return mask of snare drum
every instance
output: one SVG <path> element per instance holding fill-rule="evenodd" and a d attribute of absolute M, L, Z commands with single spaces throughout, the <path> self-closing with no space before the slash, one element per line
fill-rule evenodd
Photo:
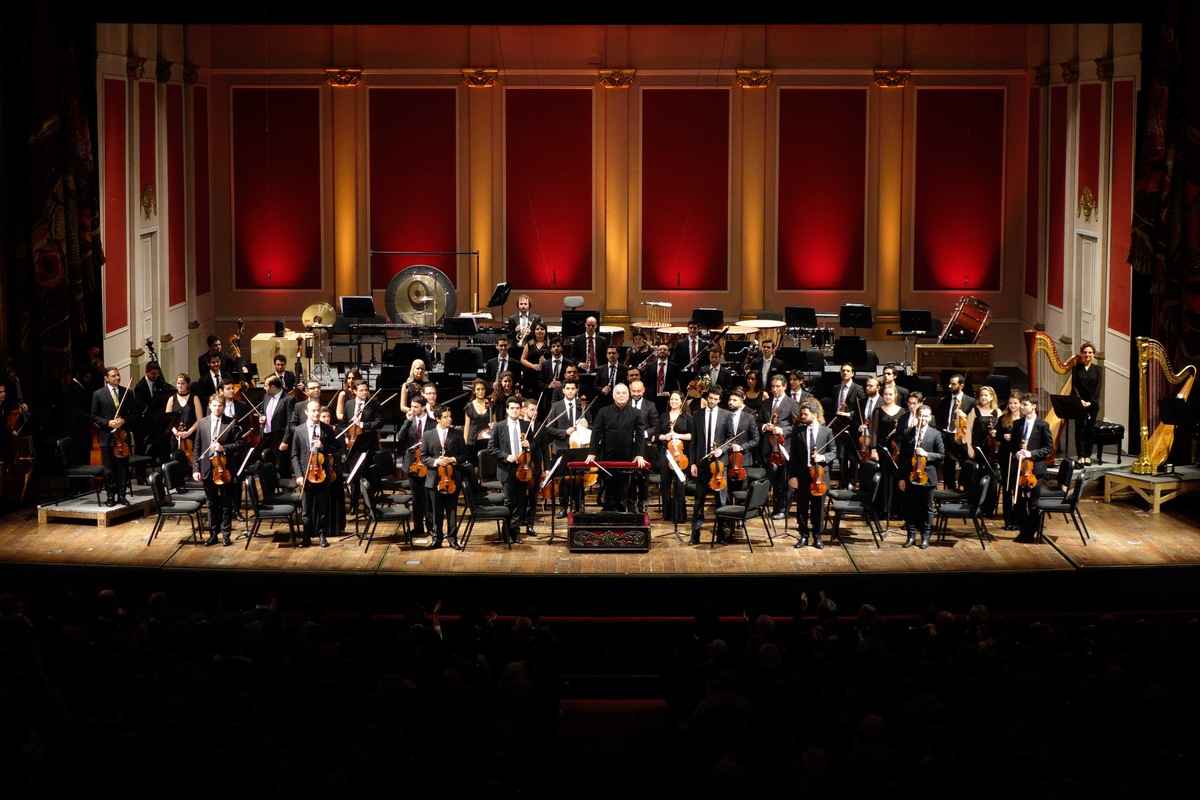
<path fill-rule="evenodd" d="M 939 338 L 938 343 L 975 344 L 989 323 L 991 312 L 986 303 L 972 296 L 963 296 L 959 300 L 954 312 Z"/>
<path fill-rule="evenodd" d="M 833 328 L 827 327 L 819 327 L 812 329 L 805 329 L 803 335 L 810 339 L 810 346 L 813 348 L 825 349 L 832 348 L 835 337 Z"/>

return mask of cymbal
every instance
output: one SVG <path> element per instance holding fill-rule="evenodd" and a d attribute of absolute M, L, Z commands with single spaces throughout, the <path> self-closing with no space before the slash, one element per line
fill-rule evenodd
<path fill-rule="evenodd" d="M 302 313 L 302 326 L 306 329 L 315 325 L 324 325 L 328 326 L 333 324 L 336 318 L 336 312 L 333 306 L 326 302 L 322 301 L 308 306 Z"/>

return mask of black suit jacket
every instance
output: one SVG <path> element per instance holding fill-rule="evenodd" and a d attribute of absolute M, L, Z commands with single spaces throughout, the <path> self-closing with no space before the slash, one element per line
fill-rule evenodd
<path fill-rule="evenodd" d="M 640 404 L 640 411 L 642 415 L 647 438 L 653 436 L 658 428 L 659 414 L 653 398 L 648 395 L 644 395 L 641 399 Z M 634 406 L 636 401 L 631 397 L 629 405 Z"/>
<path fill-rule="evenodd" d="M 294 402 L 293 397 L 287 393 L 280 393 L 270 420 L 271 435 L 279 434 L 280 441 L 291 444 L 291 418 Z M 271 399 L 265 395 L 259 409 L 266 416 Z M 268 426 L 264 422 L 263 431 Z"/>
<path fill-rule="evenodd" d="M 774 435 L 766 432 L 761 432 L 761 427 L 772 422 L 773 417 L 778 413 L 778 419 L 775 423 L 780 429 L 785 442 L 789 442 L 787 446 L 790 455 L 790 438 L 794 425 L 798 424 L 799 405 L 786 395 L 780 399 L 777 411 L 774 406 L 774 397 L 764 398 L 759 411 L 760 441 L 764 461 L 773 448 L 772 439 Z"/>
<path fill-rule="evenodd" d="M 139 401 L 143 410 L 143 415 L 149 407 L 154 397 L 163 394 L 171 394 L 175 393 L 174 387 L 166 383 L 161 376 L 158 380 L 154 382 L 154 393 L 152 396 L 148 379 L 144 375 L 133 388 L 134 395 Z"/>
<path fill-rule="evenodd" d="M 406 419 L 397 434 L 397 440 L 402 450 L 402 468 L 407 473 L 414 462 L 416 454 L 415 446 L 418 442 L 417 433 L 418 424 L 421 418 L 415 416 L 411 419 Z M 426 413 L 422 426 L 422 435 L 437 426 L 436 420 L 431 414 Z"/>
<path fill-rule="evenodd" d="M 547 431 L 549 436 L 553 441 L 553 451 L 555 455 L 569 448 L 569 436 L 568 431 L 571 426 L 571 420 L 565 413 L 567 406 L 565 400 L 560 400 L 552 404 L 549 415 L 549 419 L 554 421 L 547 423 Z M 580 419 L 587 418 L 584 412 L 586 407 L 577 398 L 574 402 L 576 403 L 576 423 Z M 588 419 L 588 425 L 590 425 L 592 420 Z"/>
<path fill-rule="evenodd" d="M 212 460 L 216 453 L 210 449 L 213 441 L 211 415 L 203 419 L 197 427 L 195 448 L 196 460 L 192 470 L 199 473 L 202 480 L 208 480 L 212 475 Z M 243 449 L 242 430 L 237 424 L 231 424 L 226 418 L 221 418 L 219 425 L 219 433 L 217 439 L 224 449 L 227 460 L 226 467 L 230 473 L 235 474 L 240 466 L 239 455 Z"/>
<path fill-rule="evenodd" d="M 578 365 L 586 362 L 588 345 L 586 333 L 574 337 L 570 351 L 572 363 Z M 598 368 L 607 361 L 607 350 L 609 339 L 607 335 L 598 332 L 595 336 L 595 360 Z M 584 372 L 582 366 L 579 371 Z"/>
<path fill-rule="evenodd" d="M 91 405 L 91 421 L 99 427 L 99 443 L 103 448 L 114 445 L 113 430 L 107 424 L 117 417 L 117 408 L 112 399 L 109 388 L 106 383 L 102 388 L 97 390 L 92 394 Z M 140 418 L 142 408 L 135 395 L 123 386 L 118 386 L 118 402 L 120 406 L 120 418 L 130 421 Z M 128 421 L 125 426 L 129 427 Z"/>
<path fill-rule="evenodd" d="M 684 336 L 673 346 L 670 360 L 682 371 L 686 371 L 688 366 L 692 361 L 690 337 Z M 700 368 L 708 364 L 708 357 L 705 351 L 706 341 L 701 337 L 697 343 L 698 358 L 693 369 Z"/>
<path fill-rule="evenodd" d="M 544 391 L 548 391 L 552 382 L 556 380 L 561 381 L 564 376 L 566 365 L 577 362 L 572 361 L 564 354 L 559 360 L 557 374 L 554 369 L 554 361 L 552 357 L 539 366 L 539 387 Z"/>
<path fill-rule="evenodd" d="M 926 466 L 925 473 L 928 478 L 928 484 L 932 489 L 938 485 L 938 466 L 943 460 L 945 456 L 944 442 L 941 434 L 932 423 L 925 430 L 922 438 L 921 445 L 926 452 Z M 905 432 L 901 445 L 900 457 L 898 461 L 901 480 L 909 481 L 916 444 L 916 437 L 917 429 L 911 428 Z"/>
<path fill-rule="evenodd" d="M 643 372 L 643 381 L 647 388 L 647 394 L 657 395 L 666 394 L 681 388 L 680 366 L 669 360 L 665 370 L 665 379 L 661 385 L 658 380 L 659 374 L 658 361 L 654 360 Z"/>
<path fill-rule="evenodd" d="M 808 427 L 803 425 L 795 425 L 792 430 L 789 449 L 788 476 L 797 478 L 801 486 L 812 481 L 809 469 L 813 465 L 811 461 L 811 450 L 808 444 Z M 830 428 L 824 425 L 818 425 L 814 445 L 816 450 L 827 459 L 822 463 L 827 469 L 835 446 L 831 442 L 833 438 L 833 433 Z M 826 477 L 827 482 L 829 478 L 827 470 Z"/>
<path fill-rule="evenodd" d="M 453 427 L 447 429 L 445 451 L 441 446 L 439 433 L 435 424 L 434 428 L 425 430 L 422 442 L 422 459 L 427 468 L 425 487 L 436 491 L 440 478 L 437 470 L 436 459 L 444 454 L 457 459 L 454 465 L 455 483 L 461 488 L 464 467 L 469 464 L 469 455 L 461 429 Z"/>
<path fill-rule="evenodd" d="M 738 415 L 736 428 L 734 422 L 734 413 L 730 411 L 727 418 L 722 441 L 728 440 L 740 433 L 741 435 L 726 446 L 722 455 L 722 460 L 727 460 L 732 444 L 742 445 L 744 455 L 743 466 L 748 467 L 753 465 L 760 440 L 760 433 L 758 421 L 753 413 L 744 407 Z"/>
<path fill-rule="evenodd" d="M 507 330 L 512 344 L 515 348 L 515 340 L 516 330 L 519 323 L 520 313 L 510 315 L 507 321 Z M 532 334 L 532 329 L 535 324 L 542 322 L 542 318 L 536 313 L 530 312 L 527 314 L 528 320 L 528 329 L 530 334 Z"/>
<path fill-rule="evenodd" d="M 499 367 L 499 358 L 491 358 L 485 364 L 485 370 L 484 377 L 490 389 L 501 373 Z M 515 357 L 511 355 L 506 358 L 506 366 L 504 371 L 510 372 L 514 375 L 515 385 L 520 385 L 520 378 L 523 373 L 524 367 L 521 365 L 519 357 Z"/>
<path fill-rule="evenodd" d="M 1033 423 L 1032 430 L 1025 448 L 1030 451 L 1034 467 L 1034 474 L 1040 477 L 1047 474 L 1046 460 L 1053 450 L 1053 440 L 1048 423 L 1040 417 L 1036 417 Z M 1006 442 L 1001 438 L 1002 452 L 1010 458 L 1021 449 L 1021 445 L 1025 429 L 1025 419 L 1020 419 L 1013 425 L 1011 438 Z"/>
<path fill-rule="evenodd" d="M 205 369 L 193 383 L 192 386 L 194 393 L 201 398 L 203 404 L 207 405 L 208 400 L 212 395 L 216 393 L 217 387 L 214 383 L 212 373 Z M 231 379 L 232 373 L 223 371 L 219 375 L 218 380 L 223 382 Z"/>
<path fill-rule="evenodd" d="M 296 384 L 296 377 L 294 373 L 288 370 L 284 370 L 282 374 L 278 375 L 273 371 L 265 376 L 264 380 L 272 376 L 276 376 L 280 378 L 283 388 L 285 392 L 291 392 L 294 388 Z"/>
<path fill-rule="evenodd" d="M 220 355 L 221 359 L 221 372 L 231 376 L 238 374 L 237 362 L 227 353 L 223 351 Z M 211 353 L 206 351 L 198 357 L 196 374 L 202 376 L 209 373 L 209 365 L 208 363 Z"/>
<path fill-rule="evenodd" d="M 627 403 L 623 408 L 613 404 L 600 410 L 596 417 L 590 449 L 590 454 L 603 461 L 630 461 L 642 453 L 646 433 L 642 414 Z"/>
<path fill-rule="evenodd" d="M 306 475 L 310 454 L 310 442 L 308 424 L 307 419 L 293 430 L 291 452 L 293 473 L 296 477 Z M 340 443 L 332 427 L 324 423 L 318 423 L 319 438 L 321 443 L 321 454 L 333 456 L 333 464 L 339 464 Z M 327 479 L 323 486 L 331 482 Z M 201 426 L 205 425 L 202 420 Z"/>
<path fill-rule="evenodd" d="M 845 409 L 853 414 L 860 400 L 865 400 L 865 391 L 863 387 L 856 382 L 852 381 L 846 391 L 845 404 Z M 832 405 L 832 411 L 836 414 L 839 410 L 841 402 L 842 384 L 840 380 L 833 388 L 830 394 L 830 401 Z"/>
<path fill-rule="evenodd" d="M 791 370 L 791 366 L 784 361 L 776 354 L 771 361 L 769 369 L 767 374 L 763 376 L 763 386 L 769 388 L 770 384 L 769 379 L 772 375 L 783 373 L 785 374 Z M 764 359 L 760 357 L 751 361 L 750 370 L 763 374 Z"/>
<path fill-rule="evenodd" d="M 487 449 L 495 458 L 497 478 L 506 483 L 515 473 L 517 465 L 506 460 L 512 454 L 514 444 L 510 436 L 510 421 L 506 418 L 494 424 L 492 435 L 488 442 Z M 520 432 L 528 438 L 530 434 L 530 427 L 528 421 L 518 420 L 517 424 Z M 518 441 L 517 447 L 519 453 L 520 445 Z"/>
<path fill-rule="evenodd" d="M 706 422 L 707 408 L 701 408 L 692 414 L 692 437 L 690 458 L 693 464 L 700 465 L 711 450 L 706 444 Z M 728 424 L 730 415 L 728 411 L 719 407 L 715 410 L 717 414 L 715 430 L 715 438 L 710 446 L 715 447 L 723 443 L 728 437 L 725 432 Z"/>

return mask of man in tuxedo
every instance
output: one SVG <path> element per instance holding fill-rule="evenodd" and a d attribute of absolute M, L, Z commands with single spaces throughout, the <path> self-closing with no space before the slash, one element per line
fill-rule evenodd
<path fill-rule="evenodd" d="M 192 385 L 196 394 L 206 403 L 209 398 L 218 393 L 221 385 L 232 380 L 233 373 L 225 371 L 222 367 L 221 355 L 214 355 L 208 358 L 206 367 L 201 370 L 197 378 Z"/>
<path fill-rule="evenodd" d="M 502 483 L 505 496 L 505 504 L 511 511 L 507 530 L 502 533 L 502 541 L 514 544 L 521 544 L 519 532 L 528 507 L 528 485 L 518 479 L 518 461 L 528 449 L 529 423 L 521 419 L 522 399 L 511 395 L 506 401 L 506 419 L 494 425 L 487 447 L 495 460 L 497 477 Z"/>
<path fill-rule="evenodd" d="M 512 372 L 515 382 L 519 382 L 519 377 L 521 373 L 521 367 L 519 359 L 511 357 L 509 353 L 510 344 L 507 336 L 501 334 L 496 341 L 497 356 L 485 362 L 485 373 L 484 378 L 490 390 L 503 372 Z"/>
<path fill-rule="evenodd" d="M 58 415 L 62 435 L 70 438 L 75 451 L 72 455 L 74 464 L 87 462 L 90 451 L 92 435 L 91 430 L 92 419 L 91 414 L 93 371 L 90 364 L 80 363 L 75 366 L 72 379 L 67 385 L 63 404 Z"/>
<path fill-rule="evenodd" d="M 659 344 L 656 349 L 656 359 L 646 368 L 646 382 L 652 394 L 656 397 L 666 397 L 671 392 L 680 388 L 680 366 L 670 360 L 670 348 L 665 344 Z"/>
<path fill-rule="evenodd" d="M 349 446 L 349 434 L 346 438 L 349 454 L 348 463 L 362 453 L 373 453 L 379 449 L 378 433 L 383 424 L 382 414 L 379 404 L 372 401 L 368 381 L 360 380 L 355 383 L 355 398 L 345 404 L 345 418 L 342 423 L 347 428 L 355 424 L 363 429 L 356 436 L 353 446 Z"/>
<path fill-rule="evenodd" d="M 144 377 L 134 385 L 133 390 L 142 410 L 136 424 L 132 429 L 136 436 L 136 452 L 142 455 L 149 454 L 151 444 L 148 440 L 154 419 L 164 407 L 162 398 L 157 405 L 153 402 L 156 396 L 162 397 L 174 393 L 175 389 L 162 378 L 161 367 L 157 361 L 150 361 L 146 364 Z M 154 453 L 157 463 L 161 463 L 166 454 L 165 451 L 167 442 L 158 442 L 158 452 Z"/>
<path fill-rule="evenodd" d="M 770 380 L 770 401 L 764 401 L 760 407 L 760 416 L 762 452 L 762 460 L 772 485 L 772 519 L 785 519 L 787 511 L 790 507 L 790 491 L 786 461 L 778 466 L 770 460 L 775 451 L 775 439 L 779 436 L 783 437 L 780 454 L 785 460 L 790 454 L 790 437 L 800 412 L 800 404 L 787 395 L 784 375 L 776 374 Z"/>
<path fill-rule="evenodd" d="M 898 385 L 896 381 L 898 372 L 896 365 L 892 364 L 887 364 L 882 371 L 882 378 L 881 393 L 883 388 L 890 385 L 894 387 L 895 391 L 896 402 L 901 405 L 905 405 L 909 390 Z"/>
<path fill-rule="evenodd" d="M 1026 393 L 1021 396 L 1021 419 L 1014 424 L 1011 432 L 1003 435 L 1001 453 L 1015 464 L 1025 459 L 1032 462 L 1036 485 L 1030 488 L 1021 488 L 1017 494 L 1018 499 L 1014 509 L 1014 515 L 1019 524 L 1020 532 L 1014 541 L 1030 544 L 1036 543 L 1039 524 L 1039 515 L 1037 504 L 1047 472 L 1046 460 L 1053 451 L 1054 445 L 1048 422 L 1038 417 L 1038 397 L 1032 393 Z M 1012 469 L 1013 482 L 1019 478 L 1019 470 Z M 1013 491 L 1014 486 L 1005 486 L 1005 491 Z"/>
<path fill-rule="evenodd" d="M 273 373 L 264 381 L 264 397 L 257 413 L 261 434 L 261 447 L 264 453 L 272 451 L 281 474 L 290 475 L 290 458 L 288 454 L 291 443 L 291 428 L 290 419 L 294 402 L 292 396 L 284 391 L 281 379 Z"/>
<path fill-rule="evenodd" d="M 221 338 L 214 334 L 207 337 L 208 349 L 197 358 L 197 375 L 202 376 L 210 370 L 211 363 L 210 359 L 214 357 L 218 359 L 218 371 L 224 373 L 228 376 L 233 376 L 237 374 L 237 362 L 230 356 L 223 352 L 223 344 Z"/>
<path fill-rule="evenodd" d="M 644 427 L 646 432 L 641 452 L 647 456 L 649 439 L 653 436 L 658 427 L 659 415 L 654 401 L 645 397 L 645 384 L 640 380 L 631 380 L 629 386 L 631 398 L 630 405 L 642 414 Z M 649 500 L 649 473 L 645 471 L 634 474 L 631 484 L 631 507 L 645 514 Z M 653 461 L 652 457 L 648 456 L 647 461 Z"/>
<path fill-rule="evenodd" d="M 276 354 L 273 359 L 273 375 L 279 379 L 282 388 L 284 392 L 290 392 L 294 389 L 296 382 L 296 375 L 287 369 L 287 358 L 282 354 Z"/>
<path fill-rule="evenodd" d="M 902 442 L 899 464 L 901 469 L 901 478 L 897 485 L 904 494 L 905 522 L 907 537 L 904 548 L 912 547 L 916 542 L 916 534 L 920 533 L 920 549 L 927 549 L 934 516 L 933 492 L 938 482 L 937 465 L 943 462 L 945 454 L 941 435 L 932 422 L 932 410 L 923 404 L 918 410 L 918 426 L 906 434 Z M 925 483 L 913 482 L 910 477 L 919 470 L 916 465 L 919 458 L 926 459 Z"/>
<path fill-rule="evenodd" d="M 628 386 L 626 375 L 628 368 L 619 362 L 619 349 L 615 346 L 609 345 L 606 349 L 606 363 L 596 371 L 596 384 L 599 395 L 598 406 L 602 407 L 609 404 L 613 401 L 613 391 L 617 385 L 622 384 Z"/>
<path fill-rule="evenodd" d="M 303 496 L 304 532 L 299 547 L 310 547 L 313 534 L 318 535 L 320 547 L 328 547 L 327 533 L 332 533 L 330 527 L 333 514 L 332 503 L 341 498 L 331 498 L 331 487 L 334 481 L 328 469 L 336 462 L 339 442 L 332 427 L 319 419 L 321 408 L 319 400 L 309 399 L 305 405 L 305 421 L 293 429 L 292 449 L 292 469 Z M 310 457 L 315 458 L 325 457 L 325 479 L 320 483 L 307 480 Z"/>
<path fill-rule="evenodd" d="M 640 467 L 647 467 L 647 462 L 642 454 L 646 435 L 642 414 L 629 405 L 630 393 L 626 384 L 617 384 L 612 393 L 613 403 L 598 412 L 595 419 L 591 444 L 587 461 L 633 461 Z M 613 472 L 607 480 L 604 511 L 627 511 L 629 473 L 625 471 Z"/>
<path fill-rule="evenodd" d="M 671 360 L 678 368 L 681 373 L 695 372 L 705 363 L 704 348 L 706 343 L 700 336 L 700 330 L 698 320 L 690 319 L 687 324 L 688 335 L 676 342 L 671 354 Z"/>
<path fill-rule="evenodd" d="M 585 329 L 584 334 L 575 338 L 572 349 L 571 360 L 577 364 L 581 373 L 592 373 L 604 362 L 604 354 L 607 350 L 608 342 L 608 336 L 598 332 L 598 320 L 594 317 L 588 317 L 585 321 Z"/>
<path fill-rule="evenodd" d="M 531 300 L 528 295 L 522 294 L 517 299 L 518 311 L 507 319 L 508 334 L 512 340 L 522 339 L 532 333 L 533 325 L 542 321 L 540 315 L 531 312 Z"/>
<path fill-rule="evenodd" d="M 725 392 L 729 392 L 732 386 L 732 373 L 730 367 L 724 362 L 724 350 L 719 346 L 715 344 L 709 348 L 707 360 L 703 367 L 698 373 L 699 379 L 708 376 L 711 385 L 718 386 Z"/>
<path fill-rule="evenodd" d="M 92 422 L 100 428 L 98 437 L 105 474 L 106 506 L 111 508 L 117 504 L 129 505 L 126 488 L 128 484 L 128 455 L 119 458 L 114 451 L 117 441 L 117 432 L 126 426 L 129 420 L 138 418 L 142 410 L 136 396 L 120 385 L 121 378 L 120 371 L 114 367 L 109 367 L 104 374 L 105 385 L 92 394 L 90 412 Z"/>
<path fill-rule="evenodd" d="M 791 457 L 788 463 L 789 485 L 796 499 L 797 528 L 800 538 L 794 547 L 798 549 L 808 546 L 811 531 L 813 546 L 823 550 L 824 502 L 826 496 L 812 493 L 812 467 L 825 469 L 830 459 L 829 451 L 833 436 L 831 429 L 820 424 L 820 406 L 816 400 L 811 398 L 802 404 L 797 424 L 793 428 L 791 439 Z"/>
<path fill-rule="evenodd" d="M 714 492 L 716 506 L 723 505 L 727 496 L 725 491 L 715 491 L 710 488 L 710 465 L 715 460 L 723 460 L 720 446 L 725 440 L 724 435 L 730 413 L 719 407 L 722 397 L 722 390 L 718 387 L 711 387 L 704 398 L 705 408 L 692 415 L 693 429 L 690 474 L 696 480 L 695 501 L 693 510 L 692 529 L 690 544 L 697 546 L 700 542 L 700 532 L 705 515 L 705 504 L 710 492 Z"/>
<path fill-rule="evenodd" d="M 833 391 L 830 399 L 835 417 L 831 420 L 830 427 L 835 436 L 853 424 L 853 412 L 865 395 L 864 388 L 854 381 L 855 367 L 848 362 L 840 366 L 840 382 Z M 856 464 L 850 452 L 854 448 L 853 437 L 849 435 L 839 436 L 836 445 L 840 466 L 839 489 L 852 489 L 856 474 Z"/>
<path fill-rule="evenodd" d="M 880 383 L 878 376 L 871 375 L 867 378 L 863 397 L 852 410 L 851 417 L 851 424 L 852 432 L 856 440 L 864 436 L 870 439 L 872 417 L 875 408 L 882 404 L 882 399 L 879 393 Z M 857 440 L 854 447 L 858 447 Z"/>
<path fill-rule="evenodd" d="M 563 342 L 561 337 L 556 336 L 550 339 L 550 358 L 541 364 L 539 368 L 539 387 L 541 392 L 545 397 L 550 398 L 555 390 L 560 389 L 564 378 L 567 362 L 563 355 Z"/>
<path fill-rule="evenodd" d="M 938 429 L 947 433 L 946 439 L 948 457 L 943 468 L 946 489 L 955 489 L 958 482 L 956 464 L 968 460 L 965 443 L 954 443 L 955 432 L 958 425 L 965 425 L 968 414 L 974 407 L 975 400 L 965 393 L 965 380 L 961 374 L 954 374 L 947 380 L 947 396 L 942 398 L 936 417 Z"/>
<path fill-rule="evenodd" d="M 428 530 L 432 537 L 433 525 L 433 505 L 425 484 L 424 478 L 413 474 L 414 465 L 419 463 L 424 467 L 423 453 L 418 453 L 419 446 L 423 441 L 425 432 L 435 429 L 437 422 L 429 409 L 426 399 L 421 395 L 415 395 L 411 400 L 405 421 L 397 433 L 397 442 L 402 454 L 401 465 L 404 474 L 409 477 L 412 496 L 412 506 L 413 538 L 423 538 Z"/>
<path fill-rule="evenodd" d="M 556 459 L 568 451 L 570 439 L 579 429 L 589 428 L 590 424 L 584 413 L 585 409 L 577 399 L 578 383 L 577 378 L 567 378 L 561 387 L 562 398 L 552 404 L 547 429 L 552 442 L 552 455 Z M 559 494 L 561 505 L 557 513 L 558 518 L 565 518 L 569 509 L 579 511 L 582 507 L 582 488 L 577 481 L 567 478 L 560 479 Z"/>
<path fill-rule="evenodd" d="M 430 548 L 440 548 L 447 533 L 450 547 L 458 550 L 457 531 L 457 502 L 463 479 L 467 479 L 463 471 L 469 467 L 469 454 L 461 432 L 451 430 L 452 414 L 449 406 L 443 405 L 435 408 L 436 428 L 425 431 L 422 441 L 422 458 L 426 468 L 425 487 L 431 498 L 433 507 L 433 538 Z M 454 492 L 439 490 L 439 467 L 450 466 L 453 474 Z"/>
<path fill-rule="evenodd" d="M 773 339 L 765 339 L 760 343 L 761 356 L 751 361 L 750 369 L 759 372 L 764 386 L 769 385 L 770 377 L 777 373 L 787 374 L 789 367 L 782 359 L 777 358 L 775 354 L 776 344 Z"/>
<path fill-rule="evenodd" d="M 731 442 L 723 448 L 721 455 L 726 461 L 734 453 L 742 453 L 744 469 L 755 465 L 755 456 L 760 440 L 760 434 L 758 422 L 751 411 L 745 408 L 745 392 L 740 388 L 735 388 L 729 395 L 727 402 L 729 411 L 722 441 Z M 729 496 L 745 488 L 745 480 L 735 480 L 730 476 L 728 483 Z"/>
<path fill-rule="evenodd" d="M 813 393 L 804 388 L 805 381 L 803 373 L 798 370 L 791 370 L 786 374 L 787 386 L 787 396 L 795 402 L 795 413 L 798 414 L 800 406 L 805 400 L 814 397 Z"/>
<path fill-rule="evenodd" d="M 226 400 L 219 393 L 208 400 L 209 414 L 198 423 L 196 431 L 195 458 L 193 469 L 193 480 L 203 482 L 207 505 L 210 535 L 205 544 L 210 547 L 218 544 L 218 534 L 221 533 L 221 545 L 231 546 L 231 529 L 237 501 L 232 475 L 237 468 L 238 457 L 244 446 L 240 426 L 230 422 L 224 414 Z M 213 462 L 219 457 L 225 458 L 225 471 L 230 472 L 230 477 L 217 482 L 218 475 Z"/>

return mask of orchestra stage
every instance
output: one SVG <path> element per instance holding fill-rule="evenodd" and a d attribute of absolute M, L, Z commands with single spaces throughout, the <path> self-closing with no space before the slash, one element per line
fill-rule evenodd
<path fill-rule="evenodd" d="M 706 601 L 724 615 L 755 607 L 789 614 L 797 609 L 800 593 L 830 592 L 850 614 L 860 601 L 905 612 L 930 600 L 961 611 L 975 601 L 1013 610 L 1048 608 L 1084 610 L 1200 608 L 1200 526 L 1196 525 L 1197 495 L 1184 496 L 1155 514 L 1139 499 L 1104 502 L 1103 480 L 1097 477 L 1088 486 L 1079 507 L 1093 538 L 1085 545 L 1071 523 L 1060 516 L 1047 521 L 1045 545 L 1023 545 L 999 524 L 989 526 L 995 538 L 983 549 L 970 526 L 952 521 L 947 538 L 925 550 L 903 548 L 904 534 L 893 531 L 878 548 L 864 523 L 854 520 L 843 526 L 841 541 L 798 551 L 781 527 L 772 547 L 760 522 L 750 522 L 753 550 L 738 535 L 737 544 L 710 546 L 711 521 L 698 548 L 687 544 L 689 533 L 682 525 L 677 534 L 653 512 L 649 552 L 571 553 L 562 519 L 551 543 L 549 517 L 541 515 L 536 536 L 510 548 L 497 540 L 494 523 L 479 522 L 465 551 L 428 548 L 425 539 L 408 548 L 399 534 L 382 526 L 369 548 L 354 535 L 354 523 L 327 548 L 292 548 L 285 525 L 245 546 L 245 523 L 238 523 L 234 547 L 206 547 L 193 540 L 187 523 L 170 523 L 148 547 L 154 516 L 132 516 L 103 526 L 74 519 L 38 524 L 36 510 L 12 511 L 0 521 L 0 591 L 29 591 L 72 584 L 98 589 L 111 584 L 137 591 L 163 590 L 198 597 L 218 595 L 252 602 L 268 595 L 300 598 L 317 594 L 346 609 L 365 599 L 398 612 L 411 600 L 473 600 L 507 614 L 534 602 L 547 613 L 589 615 L 691 615 Z"/>

